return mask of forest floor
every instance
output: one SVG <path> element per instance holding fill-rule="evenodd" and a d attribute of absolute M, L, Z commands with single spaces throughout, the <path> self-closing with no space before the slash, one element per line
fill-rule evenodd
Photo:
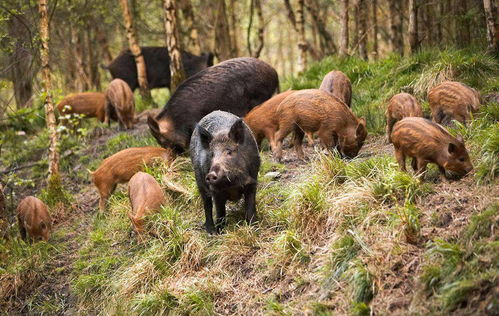
<path fill-rule="evenodd" d="M 457 315 L 496 314 L 499 309 L 499 166 L 499 104 L 487 103 L 467 126 L 456 125 L 448 130 L 454 135 L 463 134 L 475 171 L 459 181 L 441 180 L 436 166 L 431 166 L 423 178 L 401 172 L 393 156 L 393 146 L 386 143 L 384 132 L 384 108 L 389 97 L 402 91 L 411 92 L 420 100 L 427 114 L 426 90 L 439 80 L 456 79 L 476 87 L 484 94 L 497 93 L 499 86 L 497 60 L 479 52 L 450 51 L 425 51 L 407 58 L 393 56 L 372 63 L 353 58 L 343 59 L 327 58 L 302 75 L 285 81 L 281 90 L 315 88 L 330 69 L 342 69 L 353 83 L 353 111 L 367 120 L 370 133 L 358 157 L 348 161 L 310 146 L 305 148 L 306 161 L 297 160 L 293 148 L 286 147 L 283 163 L 276 163 L 264 144 L 257 194 L 258 223 L 250 227 L 245 224 L 241 202 L 228 205 L 228 224 L 223 234 L 210 236 L 203 229 L 204 216 L 189 158 L 183 155 L 170 164 L 160 164 L 146 169 L 173 199 L 159 213 L 148 217 L 147 228 L 152 234 L 138 241 L 126 213 L 130 208 L 125 185 L 119 185 L 102 214 L 97 210 L 98 194 L 89 179 L 88 170 L 95 170 L 103 159 L 125 148 L 158 145 L 150 135 L 144 116 L 134 130 L 123 132 L 91 122 L 80 136 L 61 138 L 61 166 L 64 186 L 70 197 L 70 205 L 50 207 L 55 224 L 50 242 L 26 243 L 19 239 L 14 213 L 16 203 L 25 195 L 35 195 L 48 202 L 45 187 L 47 133 L 39 119 L 15 120 L 4 135 L 0 159 L 4 172 L 3 181 L 8 182 L 9 218 L 8 239 L 0 239 L 0 314 L 118 315 L 226 315 L 257 314 L 280 315 L 387 315 L 453 314 Z"/>
<path fill-rule="evenodd" d="M 467 177 L 460 181 L 442 181 L 434 173 L 430 181 L 434 183 L 433 191 L 419 201 L 421 233 L 417 244 L 408 243 L 399 235 L 390 234 L 407 248 L 399 255 L 383 255 L 393 251 L 384 249 L 387 245 L 373 243 L 369 245 L 370 252 L 375 253 L 376 266 L 384 268 L 377 272 L 377 290 L 370 308 L 375 311 L 403 314 L 407 313 L 416 293 L 417 288 L 415 275 L 419 274 L 425 258 L 425 243 L 436 238 L 444 240 L 457 240 L 469 223 L 472 215 L 479 213 L 499 200 L 499 185 L 476 186 L 472 177 Z M 73 182 L 70 178 L 63 181 L 72 185 L 71 191 L 75 193 L 70 212 L 64 210 L 56 211 L 54 231 L 57 232 L 51 241 L 58 251 L 45 266 L 43 272 L 28 285 L 18 287 L 18 292 L 9 299 L 7 313 L 26 313 L 35 311 L 54 312 L 63 315 L 72 315 L 80 311 L 78 295 L 71 290 L 75 275 L 74 267 L 89 235 L 93 230 L 97 211 L 98 194 L 89 181 Z M 313 313 L 305 302 L 322 296 L 320 282 L 312 282 L 314 277 L 297 288 L 292 286 L 295 273 L 288 273 L 269 283 L 265 280 L 265 275 L 250 266 L 260 266 L 258 254 L 254 252 L 251 256 L 244 255 L 241 267 L 228 273 L 240 280 L 233 284 L 232 295 L 216 298 L 213 303 L 215 313 L 232 314 L 255 309 L 262 311 L 263 306 L 246 304 L 253 301 L 244 302 L 244 296 L 255 296 L 270 293 L 278 292 L 280 302 L 295 301 L 302 302 L 288 311 L 292 313 Z M 284 168 L 272 169 L 279 170 L 279 185 L 283 187 L 294 185 L 303 180 L 303 175 L 309 174 L 312 167 L 311 163 L 319 154 L 310 145 L 305 148 L 307 161 L 297 160 L 293 149 L 285 145 Z M 393 146 L 387 143 L 384 136 L 370 136 L 359 157 L 360 161 L 379 155 L 393 155 Z M 96 137 L 91 139 L 85 152 L 92 159 L 100 159 L 99 148 L 106 145 L 109 139 L 118 135 L 112 130 L 97 129 L 95 133 Z M 141 121 L 131 133 L 138 137 L 147 137 L 148 133 L 147 123 Z M 308 263 L 315 267 L 305 272 L 301 265 L 294 267 L 302 277 L 319 268 L 322 262 Z M 324 251 L 324 238 L 320 237 L 310 254 Z M 187 273 L 186 278 L 206 278 L 206 271 L 193 271 Z M 204 234 L 201 227 L 203 218 L 201 210 L 197 210 L 199 219 L 195 229 Z M 477 301 L 466 310 L 472 312 L 485 302 Z M 136 238 L 130 227 L 129 238 Z M 334 303 L 325 310 L 335 310 Z"/>

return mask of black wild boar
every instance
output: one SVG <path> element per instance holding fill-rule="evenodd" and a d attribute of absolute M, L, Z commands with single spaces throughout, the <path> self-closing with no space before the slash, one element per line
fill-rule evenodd
<path fill-rule="evenodd" d="M 196 124 L 206 115 L 216 110 L 226 111 L 241 117 L 247 113 L 254 107 L 269 99 L 278 88 L 279 84 L 277 72 L 268 64 L 255 58 L 234 58 L 204 70 L 184 81 L 177 89 L 163 109 L 155 118 L 148 116 L 148 124 L 152 134 L 161 146 L 174 149 L 177 153 L 181 153 L 189 147 L 189 141 Z"/>
<path fill-rule="evenodd" d="M 242 119 L 230 113 L 222 111 L 215 111 L 204 117 L 197 125 L 192 136 L 190 144 L 190 153 L 195 173 L 198 188 L 203 201 L 206 220 L 205 227 L 209 233 L 218 233 L 225 223 L 225 205 L 227 200 L 238 201 L 244 194 L 245 204 L 245 217 L 247 222 L 251 224 L 256 220 L 256 206 L 255 202 L 258 172 L 260 165 L 260 159 L 257 145 L 252 133 Z M 212 215 L 213 201 L 216 208 L 216 225 L 214 224 Z"/>
<path fill-rule="evenodd" d="M 169 67 L 170 61 L 168 52 L 166 47 L 141 47 L 141 51 L 146 64 L 147 77 L 149 88 L 158 88 L 165 87 L 170 88 L 170 84 L 171 76 Z M 133 92 L 138 86 L 137 70 L 135 60 L 133 55 L 129 49 L 125 49 L 106 67 L 110 72 L 113 79 L 119 78 L 125 81 L 130 87 Z M 202 70 L 213 65 L 213 53 L 202 53 L 200 57 L 186 52 L 182 52 L 183 65 L 187 78 Z"/>

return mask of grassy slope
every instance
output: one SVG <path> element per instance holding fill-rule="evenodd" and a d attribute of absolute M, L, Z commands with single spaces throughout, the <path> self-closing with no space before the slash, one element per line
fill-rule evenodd
<path fill-rule="evenodd" d="M 76 156 L 65 167 L 73 181 L 79 182 L 73 213 L 61 215 L 60 228 L 50 244 L 40 243 L 30 246 L 16 240 L 0 242 L 6 260 L 0 266 L 0 289 L 15 278 L 37 280 L 32 284 L 44 284 L 41 271 L 50 269 L 49 277 L 57 277 L 52 261 L 59 256 L 71 257 L 72 266 L 66 272 L 71 308 L 82 313 L 97 311 L 108 314 L 237 314 L 246 313 L 295 314 L 305 310 L 317 314 L 339 313 L 368 314 L 370 309 L 378 313 L 442 313 L 457 309 L 462 313 L 497 309 L 499 235 L 493 230 L 499 220 L 497 172 L 499 148 L 498 104 L 485 108 L 471 125 L 455 127 L 451 132 L 464 134 L 477 173 L 458 182 L 440 182 L 436 168 L 430 169 L 426 182 L 399 171 L 391 154 L 391 149 L 380 136 L 371 136 L 359 158 L 349 162 L 309 150 L 310 163 L 292 161 L 284 165 L 273 163 L 268 152 L 264 152 L 257 199 L 259 222 L 255 227 L 245 226 L 240 203 L 230 206 L 227 232 L 219 236 L 209 236 L 200 228 L 204 218 L 188 158 L 180 158 L 171 166 L 157 166 L 148 170 L 167 189 L 172 180 L 190 193 L 168 191 L 175 201 L 151 217 L 149 229 L 160 237 L 147 237 L 141 242 L 134 236 L 126 214 L 130 206 L 123 186 L 112 196 L 109 211 L 102 215 L 91 209 L 89 200 L 95 199 L 86 179 L 85 168 L 94 169 L 103 158 L 123 148 L 155 143 L 143 127 L 132 134 L 105 135 L 98 138 L 86 137 L 76 146 L 71 147 Z M 423 101 L 428 86 L 444 79 L 458 79 L 480 89 L 482 93 L 499 90 L 498 62 L 486 56 L 462 51 L 430 51 L 408 58 L 391 57 L 371 64 L 354 58 L 348 60 L 326 59 L 301 76 L 287 81 L 284 86 L 296 89 L 317 87 L 323 75 L 333 69 L 344 70 L 352 80 L 354 93 L 353 108 L 357 114 L 366 117 L 371 134 L 382 134 L 384 126 L 384 103 L 392 95 L 400 91 L 414 92 Z M 40 288 L 33 290 L 17 286 L 30 294 L 17 298 L 10 292 L 3 304 L 24 305 L 23 310 L 54 312 L 68 309 L 67 301 L 54 295 L 42 296 Z M 279 171 L 283 175 L 277 181 L 264 176 L 269 171 Z M 71 227 L 81 222 L 85 229 Z"/>

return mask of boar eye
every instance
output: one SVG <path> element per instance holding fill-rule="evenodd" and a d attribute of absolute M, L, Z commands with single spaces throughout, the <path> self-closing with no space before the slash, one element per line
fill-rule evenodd
<path fill-rule="evenodd" d="M 231 151 L 230 149 L 226 151 L 226 154 L 230 156 L 231 154 L 232 156 L 232 149 Z"/>
<path fill-rule="evenodd" d="M 459 160 L 459 161 L 464 162 L 465 160 L 465 158 L 464 157 L 460 157 Z"/>

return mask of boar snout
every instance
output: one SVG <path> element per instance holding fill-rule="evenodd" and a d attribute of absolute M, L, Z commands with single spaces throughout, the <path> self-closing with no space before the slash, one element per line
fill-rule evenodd
<path fill-rule="evenodd" d="M 217 165 L 212 166 L 209 173 L 207 174 L 205 179 L 208 184 L 213 185 L 219 182 L 223 177 L 223 171 L 221 167 L 217 164 Z"/>

